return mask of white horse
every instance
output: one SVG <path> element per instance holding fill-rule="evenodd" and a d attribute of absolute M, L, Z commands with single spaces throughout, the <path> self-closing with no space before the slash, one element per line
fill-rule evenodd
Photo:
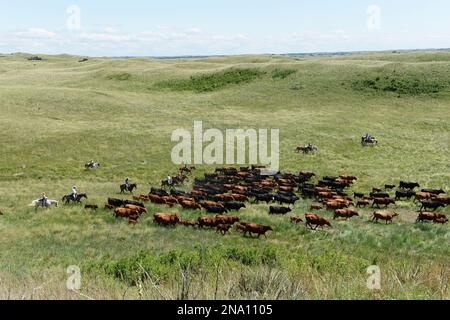
<path fill-rule="evenodd" d="M 58 207 L 58 201 L 54 200 L 52 200 L 48 199 L 46 202 L 45 208 L 41 199 L 36 199 L 38 200 L 34 200 L 29 206 L 31 207 L 35 207 L 36 212 L 39 207 L 42 207 L 46 209 L 50 208 L 53 206 Z"/>

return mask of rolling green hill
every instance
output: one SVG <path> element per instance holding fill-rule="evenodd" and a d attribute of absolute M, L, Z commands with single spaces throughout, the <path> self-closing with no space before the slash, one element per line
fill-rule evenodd
<path fill-rule="evenodd" d="M 274 225 L 267 239 L 245 239 L 235 231 L 225 238 L 213 231 L 188 229 L 180 226 L 173 230 L 153 226 L 152 214 L 157 211 L 181 213 L 185 218 L 196 218 L 199 213 L 152 206 L 137 226 L 132 227 L 105 210 L 87 211 L 79 207 L 60 206 L 53 210 L 36 212 L 27 205 L 45 191 L 51 199 L 60 199 L 74 185 L 90 196 L 88 202 L 102 207 L 108 196 L 118 197 L 118 187 L 127 176 L 138 184 L 138 193 L 147 193 L 150 187 L 159 185 L 162 178 L 177 171 L 178 167 L 171 162 L 171 132 L 178 128 L 192 129 L 194 121 L 201 120 L 205 128 L 274 128 L 280 130 L 280 170 L 287 172 L 312 171 L 320 175 L 354 174 L 360 178 L 350 191 L 370 192 L 371 188 L 406 180 L 417 181 L 424 187 L 441 188 L 450 194 L 450 52 L 355 55 L 339 57 L 302 58 L 278 56 L 243 56 L 169 60 L 92 58 L 82 63 L 74 56 L 43 56 L 43 61 L 29 61 L 26 54 L 0 56 L 0 144 L 0 211 L 0 298 L 137 299 L 414 299 L 450 299 L 450 225 L 415 224 L 417 206 L 410 201 L 400 201 L 393 210 L 401 214 L 392 226 L 370 222 L 371 209 L 361 210 L 362 216 L 351 221 L 333 221 L 333 228 L 315 232 L 290 223 L 288 217 L 269 217 L 266 204 L 252 205 L 240 212 L 242 219 Z M 66 290 L 66 267 L 77 264 L 82 270 L 82 287 L 80 295 Z M 366 288 L 366 268 L 374 264 L 380 266 L 382 278 L 381 290 L 371 291 Z M 377 148 L 363 148 L 359 142 L 365 131 L 375 135 L 380 142 Z M 296 154 L 295 147 L 312 141 L 320 150 L 314 155 Z M 304 215 L 312 201 L 301 200 L 295 207 L 293 215 Z M 86 172 L 82 165 L 91 159 L 101 162 L 101 170 Z M 208 166 L 197 166 L 196 177 L 215 169 Z M 332 214 L 322 210 L 321 215 L 330 218 Z"/>

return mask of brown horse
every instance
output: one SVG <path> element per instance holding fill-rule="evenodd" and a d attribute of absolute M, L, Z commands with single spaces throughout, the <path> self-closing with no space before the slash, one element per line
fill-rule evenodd
<path fill-rule="evenodd" d="M 128 187 L 124 184 L 120 186 L 121 191 L 122 195 L 126 191 L 130 192 L 132 194 L 134 189 L 137 189 L 137 184 L 130 184 Z"/>

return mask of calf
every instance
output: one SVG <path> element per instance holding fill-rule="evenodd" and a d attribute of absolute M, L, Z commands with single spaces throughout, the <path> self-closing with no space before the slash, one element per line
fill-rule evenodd
<path fill-rule="evenodd" d="M 269 214 L 277 214 L 284 215 L 292 211 L 290 208 L 280 207 L 276 207 L 270 206 L 269 210 Z"/>
<path fill-rule="evenodd" d="M 388 222 L 393 222 L 393 218 L 399 215 L 397 214 L 399 213 L 390 213 L 374 212 L 373 215 L 372 221 L 378 222 L 378 220 L 382 220 L 387 222 L 385 223 L 388 224 Z"/>
<path fill-rule="evenodd" d="M 219 224 L 227 224 L 232 225 L 240 221 L 240 218 L 236 216 L 229 216 L 221 215 L 217 215 L 215 218 L 216 223 Z"/>
<path fill-rule="evenodd" d="M 148 209 L 139 206 L 128 204 L 124 206 L 126 207 L 124 208 L 130 209 L 135 211 L 141 215 L 141 214 L 149 212 L 146 210 Z"/>
<path fill-rule="evenodd" d="M 433 221 L 435 223 L 443 224 L 448 223 L 449 220 L 446 218 L 438 218 Z"/>
<path fill-rule="evenodd" d="M 304 221 L 303 220 L 303 219 L 299 217 L 291 217 L 290 220 L 291 222 L 297 224 Z"/>
<path fill-rule="evenodd" d="M 369 205 L 370 203 L 370 201 L 368 200 L 361 200 L 357 202 L 356 206 L 359 207 L 365 207 Z"/>

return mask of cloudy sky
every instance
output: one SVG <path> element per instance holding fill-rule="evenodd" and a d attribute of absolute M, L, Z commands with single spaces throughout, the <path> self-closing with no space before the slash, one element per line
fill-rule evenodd
<path fill-rule="evenodd" d="M 94 56 L 165 56 L 231 54 L 320 52 L 439 48 L 450 48 L 450 0 L 339 0 L 184 0 L 126 0 L 109 1 L 105 0 L 35 0 L 0 0 L 0 53 L 25 52 L 47 54 L 65 53 Z"/>

